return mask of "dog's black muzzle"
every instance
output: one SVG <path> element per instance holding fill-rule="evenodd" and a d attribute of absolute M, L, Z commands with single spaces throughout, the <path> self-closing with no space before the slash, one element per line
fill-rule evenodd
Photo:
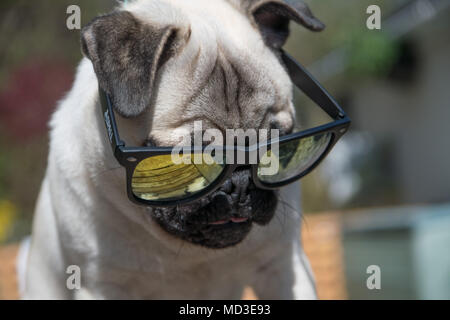
<path fill-rule="evenodd" d="M 165 230 L 174 235 L 190 242 L 212 248 L 222 248 L 234 245 L 242 241 L 249 232 L 253 222 L 262 225 L 267 224 L 274 215 L 277 199 L 274 191 L 257 189 L 250 176 L 250 170 L 246 167 L 241 167 L 234 172 L 231 177 L 224 182 L 222 186 L 212 193 L 192 203 L 175 207 L 159 207 L 152 210 L 153 217 Z"/>

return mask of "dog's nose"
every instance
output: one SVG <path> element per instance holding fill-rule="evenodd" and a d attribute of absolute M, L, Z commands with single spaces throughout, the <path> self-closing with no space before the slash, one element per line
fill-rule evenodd
<path fill-rule="evenodd" d="M 251 188 L 250 170 L 244 168 L 236 170 L 233 174 L 231 178 L 226 180 L 219 190 L 223 194 L 217 194 L 227 198 L 226 199 L 230 205 L 235 204 L 244 205 L 248 203 L 249 199 L 249 192 Z M 225 198 L 220 200 L 220 203 L 225 203 Z"/>
<path fill-rule="evenodd" d="M 237 171 L 232 175 L 231 180 L 234 189 L 231 194 L 231 197 L 240 204 L 245 204 L 248 200 L 248 194 L 250 182 L 250 174 L 249 170 L 240 170 L 242 171 Z"/>
<path fill-rule="evenodd" d="M 212 196 L 211 200 L 212 212 L 214 212 L 214 220 L 216 224 L 224 223 L 230 219 L 234 222 L 241 222 L 240 218 L 246 221 L 251 215 L 251 198 L 250 194 L 251 186 L 250 171 L 247 169 L 239 168 L 232 175 Z"/>

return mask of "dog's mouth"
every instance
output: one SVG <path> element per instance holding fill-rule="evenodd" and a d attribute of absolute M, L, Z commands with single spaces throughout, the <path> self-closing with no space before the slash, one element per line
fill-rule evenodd
<path fill-rule="evenodd" d="M 265 225 L 273 218 L 277 201 L 275 192 L 256 188 L 251 180 L 248 170 L 236 171 L 217 191 L 196 201 L 188 204 L 175 207 L 154 208 L 150 211 L 152 216 L 164 230 L 175 236 L 192 243 L 211 248 L 224 248 L 238 244 L 248 235 L 254 223 Z"/>
<path fill-rule="evenodd" d="M 245 217 L 232 217 L 227 220 L 221 220 L 209 223 L 211 224 L 209 225 L 221 225 L 229 223 L 243 223 L 249 221 L 249 218 Z"/>

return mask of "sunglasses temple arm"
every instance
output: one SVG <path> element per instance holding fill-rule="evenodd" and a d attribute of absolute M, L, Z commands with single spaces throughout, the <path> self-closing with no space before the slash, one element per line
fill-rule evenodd
<path fill-rule="evenodd" d="M 103 89 L 99 87 L 99 93 L 102 110 L 102 114 L 110 143 L 113 153 L 116 157 L 119 151 L 119 147 L 125 146 L 125 144 L 120 138 L 112 105 L 112 103 L 109 96 Z"/>
<path fill-rule="evenodd" d="M 334 99 L 305 68 L 285 51 L 281 50 L 281 56 L 287 68 L 292 81 L 302 91 L 329 115 L 334 119 L 340 119 L 346 116 L 343 110 Z"/>

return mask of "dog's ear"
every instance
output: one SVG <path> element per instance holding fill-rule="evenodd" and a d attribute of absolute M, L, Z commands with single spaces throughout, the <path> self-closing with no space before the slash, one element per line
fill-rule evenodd
<path fill-rule="evenodd" d="M 143 112 L 150 102 L 156 75 L 158 70 L 173 54 L 176 50 L 177 29 L 171 26 L 154 26 L 150 24 L 145 24 L 137 19 L 130 13 L 126 11 L 118 11 L 96 18 L 81 30 L 82 51 L 92 62 L 100 85 L 110 96 L 117 112 L 125 117 L 134 117 Z"/>
<path fill-rule="evenodd" d="M 267 45 L 277 49 L 281 48 L 285 43 L 289 35 L 289 21 L 291 20 L 313 31 L 322 31 L 326 26 L 314 16 L 307 5 L 302 0 L 251 0 L 248 8 L 249 14 L 253 17 L 259 28 Z"/>

